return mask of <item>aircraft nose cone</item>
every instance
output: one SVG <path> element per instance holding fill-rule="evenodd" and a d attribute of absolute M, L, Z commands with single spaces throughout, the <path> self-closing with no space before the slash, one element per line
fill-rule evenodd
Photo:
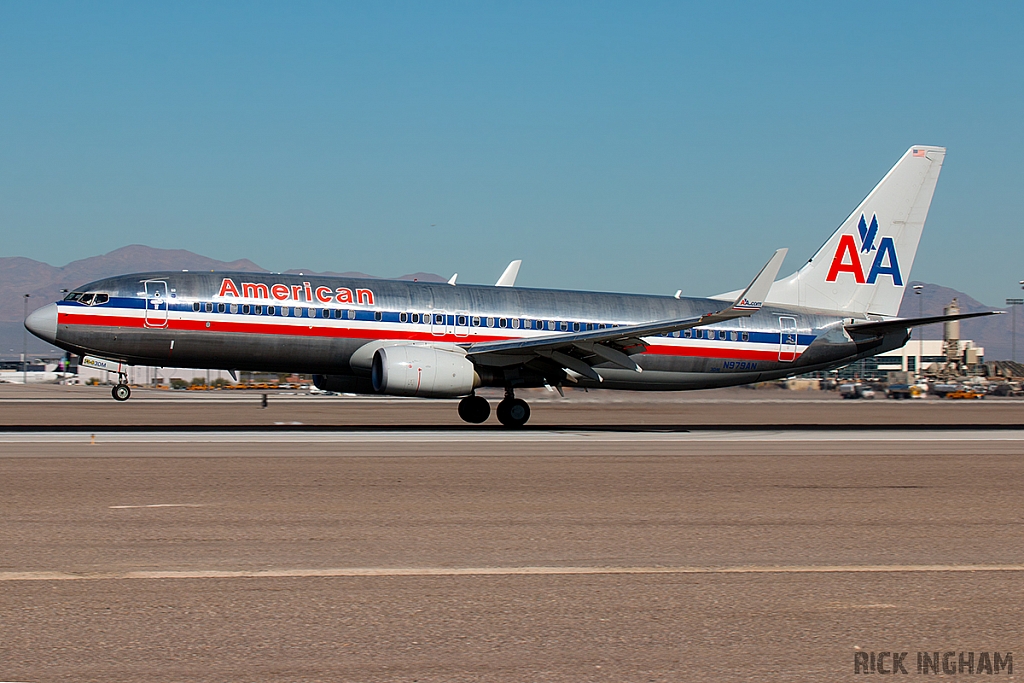
<path fill-rule="evenodd" d="M 56 342 L 57 324 L 57 305 L 52 303 L 30 313 L 24 323 L 26 328 L 34 335 L 50 343 Z"/>

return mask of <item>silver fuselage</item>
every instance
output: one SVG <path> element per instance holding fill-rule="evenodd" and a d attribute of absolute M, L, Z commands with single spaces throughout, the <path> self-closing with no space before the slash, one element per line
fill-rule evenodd
<path fill-rule="evenodd" d="M 463 346 L 478 342 L 558 334 L 600 325 L 626 325 L 700 315 L 722 308 L 721 300 L 524 288 L 437 284 L 387 280 L 225 272 L 153 272 L 98 280 L 74 291 L 106 294 L 106 303 L 90 304 L 68 299 L 57 302 L 55 345 L 69 351 L 137 365 L 299 373 L 358 378 L 368 374 L 368 367 L 355 361 L 383 341 Z M 639 390 L 681 390 L 737 385 L 831 368 L 902 346 L 908 337 L 905 331 L 854 339 L 843 327 L 853 319 L 809 310 L 766 306 L 750 317 L 667 335 L 643 338 L 646 349 L 632 357 L 644 371 L 639 373 L 609 365 L 600 366 L 601 388 Z M 483 385 L 532 386 L 559 380 L 524 372 L 496 356 L 479 369 Z M 599 386 L 586 378 L 573 378 L 582 386 Z"/>

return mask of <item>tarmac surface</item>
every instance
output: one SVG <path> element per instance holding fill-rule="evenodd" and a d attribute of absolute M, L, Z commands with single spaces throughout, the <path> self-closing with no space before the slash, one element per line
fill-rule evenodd
<path fill-rule="evenodd" d="M 454 413 L 454 403 L 273 396 L 266 412 L 244 399 L 140 394 L 122 406 L 94 390 L 69 393 L 3 388 L 0 402 L 0 681 L 704 681 L 853 680 L 855 652 L 906 651 L 905 667 L 915 676 L 917 651 L 1021 652 L 1024 581 L 1024 431 L 1021 402 L 863 402 L 734 391 L 608 403 L 599 394 L 533 404 L 538 426 L 521 432 L 436 423 Z M 815 427 L 779 429 L 765 420 L 775 410 L 789 424 Z M 166 430 L 181 423 L 211 425 L 206 431 Z M 686 417 L 695 414 L 712 429 L 688 429 Z M 357 415 L 372 417 L 367 428 L 355 429 Z M 629 431 L 641 422 L 669 427 Z"/>

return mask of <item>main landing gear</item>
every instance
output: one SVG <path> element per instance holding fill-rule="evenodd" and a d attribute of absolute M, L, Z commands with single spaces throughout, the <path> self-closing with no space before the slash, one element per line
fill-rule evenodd
<path fill-rule="evenodd" d="M 131 395 L 131 390 L 127 383 L 127 376 L 122 373 L 119 376 L 118 384 L 113 387 L 111 391 L 111 394 L 114 399 L 120 402 L 127 401 Z"/>
<path fill-rule="evenodd" d="M 530 408 L 526 401 L 514 398 L 513 389 L 506 389 L 505 398 L 497 405 L 496 414 L 500 423 L 507 427 L 523 427 L 530 418 Z M 485 399 L 474 394 L 463 399 L 459 405 L 459 415 L 464 421 L 476 424 L 484 423 L 488 418 L 490 413 L 490 407 Z"/>
<path fill-rule="evenodd" d="M 464 421 L 475 424 L 479 424 L 485 422 L 488 418 L 490 414 L 490 407 L 486 399 L 475 395 L 464 397 L 460 403 L 458 409 L 459 415 Z"/>

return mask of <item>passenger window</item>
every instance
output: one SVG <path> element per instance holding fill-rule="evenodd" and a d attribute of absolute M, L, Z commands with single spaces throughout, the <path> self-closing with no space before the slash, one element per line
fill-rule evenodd
<path fill-rule="evenodd" d="M 374 314 L 374 320 L 380 322 L 378 321 L 382 321 L 383 317 L 381 311 L 375 311 Z"/>
<path fill-rule="evenodd" d="M 238 312 L 238 305 L 236 304 L 230 304 L 230 313 L 235 314 Z"/>
<path fill-rule="evenodd" d="M 219 303 L 217 306 L 218 313 L 224 313 L 226 309 L 226 305 L 223 303 Z"/>
<path fill-rule="evenodd" d="M 499 328 L 506 328 L 507 326 L 507 319 L 502 318 L 498 319 Z"/>
<path fill-rule="evenodd" d="M 250 305 L 246 304 L 242 304 L 242 313 L 245 314 L 249 314 L 251 309 L 250 310 Z"/>
<path fill-rule="evenodd" d="M 741 340 L 745 342 L 749 341 L 749 333 L 745 331 L 744 330 L 741 334 Z"/>
<path fill-rule="evenodd" d="M 689 329 L 687 329 L 683 331 L 683 337 L 686 338 L 691 338 L 693 332 Z"/>
<path fill-rule="evenodd" d="M 580 331 L 580 323 L 575 321 L 572 325 L 572 328 L 575 333 L 576 332 Z"/>
<path fill-rule="evenodd" d="M 406 323 L 408 320 L 408 314 L 404 312 L 403 312 L 399 314 L 399 319 L 401 323 Z"/>
<path fill-rule="evenodd" d="M 512 326 L 515 330 L 520 328 L 520 319 L 516 318 L 512 320 Z"/>
<path fill-rule="evenodd" d="M 561 321 L 560 324 L 560 330 L 563 331 L 567 331 L 568 329 L 568 322 L 566 321 Z"/>
<path fill-rule="evenodd" d="M 486 326 L 490 328 L 494 326 L 494 318 L 490 317 L 489 316 L 486 320 Z"/>
<path fill-rule="evenodd" d="M 267 315 L 271 315 L 272 316 L 276 314 L 276 307 L 274 306 L 268 306 L 267 309 Z"/>
<path fill-rule="evenodd" d="M 481 318 L 477 316 L 473 316 L 475 317 L 472 317 L 472 326 L 477 327 L 479 327 L 481 323 Z"/>
<path fill-rule="evenodd" d="M 287 317 L 289 314 L 289 308 L 287 307 L 282 306 L 280 310 L 281 317 L 282 316 Z"/>
<path fill-rule="evenodd" d="M 459 315 L 457 320 L 457 324 L 462 327 L 468 326 L 467 325 L 468 321 L 467 316 L 463 315 Z"/>
<path fill-rule="evenodd" d="M 195 312 L 199 312 L 201 308 L 201 304 L 198 302 L 194 302 L 192 305 L 192 310 Z"/>
<path fill-rule="evenodd" d="M 213 311 L 213 304 L 211 303 L 206 303 L 205 306 L 205 312 L 209 312 L 208 313 Z"/>

